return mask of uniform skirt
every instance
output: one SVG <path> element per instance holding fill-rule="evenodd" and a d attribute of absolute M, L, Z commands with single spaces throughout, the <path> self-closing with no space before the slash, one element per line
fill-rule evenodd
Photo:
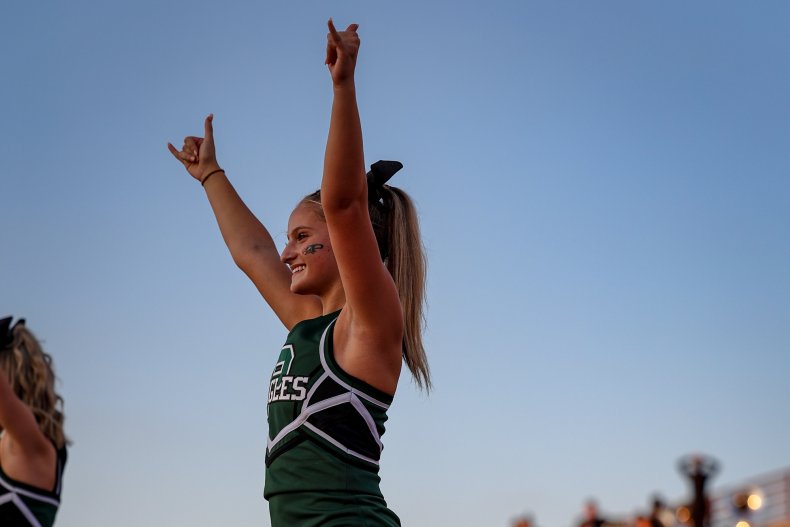
<path fill-rule="evenodd" d="M 372 495 L 333 491 L 326 492 L 292 492 L 277 494 L 269 498 L 269 508 L 272 527 L 400 527 L 400 522 L 396 514 L 390 510 L 382 497 Z"/>

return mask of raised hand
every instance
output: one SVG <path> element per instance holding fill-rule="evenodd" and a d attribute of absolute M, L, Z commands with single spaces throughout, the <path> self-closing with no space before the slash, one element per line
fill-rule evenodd
<path fill-rule="evenodd" d="M 353 81 L 353 77 L 360 43 L 360 39 L 356 32 L 359 24 L 352 24 L 344 31 L 338 33 L 331 18 L 328 23 L 329 29 L 325 64 L 327 64 L 334 84 L 337 85 L 342 84 L 348 81 Z"/>
<path fill-rule="evenodd" d="M 220 168 L 217 162 L 213 134 L 213 113 L 205 118 L 204 127 L 204 137 L 189 136 L 184 138 L 184 143 L 181 150 L 176 149 L 171 143 L 168 143 L 168 148 L 175 158 L 182 163 L 190 175 L 202 183 L 205 176 L 211 172 Z"/>

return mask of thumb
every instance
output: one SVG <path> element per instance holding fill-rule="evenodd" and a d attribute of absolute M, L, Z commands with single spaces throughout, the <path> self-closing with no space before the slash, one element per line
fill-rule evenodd
<path fill-rule="evenodd" d="M 209 114 L 205 119 L 204 128 L 204 137 L 206 141 L 211 141 L 213 144 L 213 114 Z"/>
<path fill-rule="evenodd" d="M 346 31 L 351 32 L 356 32 L 359 26 L 359 24 L 350 24 L 346 30 Z"/>

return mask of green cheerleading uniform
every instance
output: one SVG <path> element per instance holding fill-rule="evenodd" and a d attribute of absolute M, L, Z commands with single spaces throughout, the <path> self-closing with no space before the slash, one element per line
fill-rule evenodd
<path fill-rule="evenodd" d="M 0 527 L 51 527 L 54 523 L 55 517 L 59 506 L 63 472 L 67 457 L 66 447 L 57 450 L 56 481 L 53 490 L 46 490 L 14 480 L 7 476 L 0 465 Z"/>
<path fill-rule="evenodd" d="M 267 467 L 264 496 L 269 502 L 272 527 L 319 527 L 344 526 L 389 527 L 400 526 L 399 518 L 387 507 L 380 490 L 379 463 L 383 446 L 381 442 L 391 396 L 344 372 L 335 361 L 332 349 L 334 326 L 340 311 L 300 322 L 290 331 L 270 380 L 267 406 L 269 429 L 266 462 Z"/>

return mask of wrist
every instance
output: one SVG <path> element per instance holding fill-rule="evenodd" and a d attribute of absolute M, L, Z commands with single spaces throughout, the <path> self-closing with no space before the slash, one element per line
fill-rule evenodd
<path fill-rule="evenodd" d="M 353 77 L 333 83 L 333 89 L 335 93 L 355 93 L 355 85 Z"/>
<path fill-rule="evenodd" d="M 215 177 L 219 174 L 225 175 L 225 170 L 218 167 L 219 166 L 215 166 L 204 170 L 203 174 L 199 180 L 202 186 L 205 187 L 208 180 Z"/>
<path fill-rule="evenodd" d="M 220 170 L 221 168 L 217 161 L 212 161 L 204 164 L 201 163 L 201 172 L 197 178 L 200 182 L 205 178 L 207 174 L 216 170 Z"/>

